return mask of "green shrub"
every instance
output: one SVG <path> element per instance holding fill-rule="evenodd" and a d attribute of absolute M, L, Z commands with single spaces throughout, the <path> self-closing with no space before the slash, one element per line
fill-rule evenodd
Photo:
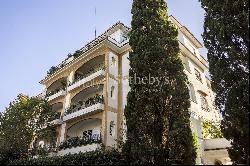
<path fill-rule="evenodd" d="M 113 150 L 106 150 L 100 149 L 102 150 L 98 150 L 91 152 L 82 153 L 76 154 L 69 154 L 64 156 L 46 157 L 39 158 L 35 159 L 25 159 L 13 161 L 8 164 L 9 165 L 126 165 L 126 161 L 125 161 L 123 156 L 118 151 L 111 149 Z"/>
<path fill-rule="evenodd" d="M 76 147 L 90 144 L 94 144 L 95 143 L 100 144 L 101 142 L 101 140 L 100 135 L 92 135 L 94 136 L 86 137 L 75 137 L 71 138 L 68 140 L 67 140 L 59 145 L 58 150 L 62 150 L 64 149 Z"/>

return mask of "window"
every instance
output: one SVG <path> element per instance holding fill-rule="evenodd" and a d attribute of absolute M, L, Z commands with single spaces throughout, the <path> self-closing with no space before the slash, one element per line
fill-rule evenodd
<path fill-rule="evenodd" d="M 212 89 L 210 81 L 207 80 L 207 87 L 210 89 Z"/>
<path fill-rule="evenodd" d="M 116 60 L 114 56 L 111 58 L 112 66 L 116 66 Z"/>
<path fill-rule="evenodd" d="M 113 85 L 111 88 L 110 94 L 111 98 L 114 98 L 114 94 L 115 88 Z"/>
<path fill-rule="evenodd" d="M 92 137 L 92 132 L 94 131 L 90 130 L 86 130 L 88 131 L 84 131 L 83 134 L 83 138 L 88 139 Z"/>
<path fill-rule="evenodd" d="M 195 69 L 195 73 L 196 79 L 200 81 L 202 84 L 202 80 L 201 73 L 196 69 Z"/>
<path fill-rule="evenodd" d="M 189 64 L 189 62 L 185 62 L 184 64 L 184 68 L 188 71 L 191 72 Z"/>
<path fill-rule="evenodd" d="M 189 93 L 191 101 L 196 102 L 197 102 L 195 91 L 194 87 L 192 83 L 190 83 L 189 86 Z"/>
<path fill-rule="evenodd" d="M 191 51 L 195 56 L 196 54 L 196 50 L 189 42 L 189 46 L 191 50 Z"/>
<path fill-rule="evenodd" d="M 114 121 L 111 121 L 110 124 L 110 129 L 109 133 L 111 136 L 115 136 L 115 125 Z"/>
<path fill-rule="evenodd" d="M 201 93 L 200 92 L 201 100 L 201 107 L 203 111 L 205 111 L 210 112 L 208 104 L 208 102 L 205 95 Z"/>
<path fill-rule="evenodd" d="M 41 141 L 37 144 L 39 144 L 39 147 L 44 148 L 45 144 L 44 141 Z"/>

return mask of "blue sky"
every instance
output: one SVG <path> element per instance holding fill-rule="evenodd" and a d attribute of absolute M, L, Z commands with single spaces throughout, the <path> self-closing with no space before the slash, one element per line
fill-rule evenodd
<path fill-rule="evenodd" d="M 0 84 L 0 111 L 3 111 L 6 106 L 15 98 L 17 94 L 22 93 L 32 96 L 38 94 L 43 91 L 43 86 L 38 83 L 46 74 L 47 71 L 51 66 L 56 65 L 65 58 L 68 53 L 72 53 L 94 38 L 94 28 L 96 25 L 98 34 L 102 33 L 109 27 L 118 21 L 123 21 L 126 25 L 130 25 L 131 19 L 130 9 L 131 11 L 132 0 L 21 0 L 0 0 L 0 73 L 1 77 Z M 169 14 L 174 15 L 183 25 L 187 26 L 192 33 L 202 42 L 201 36 L 203 29 L 203 19 L 204 13 L 198 0 L 167 0 L 169 8 Z M 97 8 L 97 17 L 93 16 L 95 7 Z M 206 49 L 202 49 L 202 55 L 206 53 Z"/>

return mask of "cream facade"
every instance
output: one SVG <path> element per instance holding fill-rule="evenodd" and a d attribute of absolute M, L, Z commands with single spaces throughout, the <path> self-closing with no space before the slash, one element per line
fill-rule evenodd
<path fill-rule="evenodd" d="M 117 140 L 126 139 L 126 126 L 125 122 L 124 111 L 127 101 L 127 95 L 130 89 L 129 84 L 129 53 L 131 49 L 129 45 L 129 40 L 126 35 L 131 29 L 119 22 L 113 26 L 100 36 L 81 49 L 79 55 L 70 56 L 57 66 L 57 70 L 50 75 L 43 79 L 40 83 L 45 86 L 44 95 L 46 95 L 53 108 L 53 111 L 60 112 L 60 118 L 52 122 L 57 129 L 57 145 L 75 137 L 92 137 L 99 138 L 104 146 L 117 147 Z M 193 131 L 197 133 L 202 149 L 202 155 L 196 160 L 201 163 L 206 163 L 206 160 L 213 160 L 205 158 L 206 152 L 206 148 L 202 133 L 202 122 L 205 120 L 211 120 L 220 121 L 221 117 L 220 113 L 214 106 L 214 94 L 211 88 L 210 80 L 206 76 L 209 71 L 207 60 L 200 55 L 199 49 L 203 47 L 201 43 L 189 32 L 187 28 L 181 25 L 172 15 L 170 19 L 179 31 L 179 43 L 181 51 L 180 59 L 182 59 L 184 67 L 190 83 L 189 85 L 191 102 L 190 113 L 191 111 L 191 126 Z M 57 152 L 58 155 L 63 155 L 69 153 L 83 152 L 93 150 L 99 147 L 97 143 L 64 150 Z M 216 158 L 215 160 L 221 160 Z"/>

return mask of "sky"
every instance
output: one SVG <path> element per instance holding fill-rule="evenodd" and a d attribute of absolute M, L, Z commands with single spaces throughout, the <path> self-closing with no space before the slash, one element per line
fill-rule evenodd
<path fill-rule="evenodd" d="M 129 26 L 131 21 L 131 14 L 132 0 L 21 0 L 0 0 L 0 73 L 1 77 L 0 82 L 0 112 L 2 112 L 17 95 L 21 93 L 33 96 L 42 92 L 44 87 L 38 83 L 43 79 L 51 66 L 59 64 L 66 57 L 68 53 L 72 53 L 81 48 L 88 42 L 94 39 L 94 29 L 97 28 L 97 34 L 101 34 L 116 22 L 120 21 Z M 169 11 L 169 15 L 173 15 L 184 25 L 202 42 L 201 35 L 203 31 L 204 12 L 197 0 L 167 0 Z M 206 49 L 202 49 L 201 52 L 206 58 Z M 97 14 L 95 17 L 95 7 L 97 10 Z"/>

